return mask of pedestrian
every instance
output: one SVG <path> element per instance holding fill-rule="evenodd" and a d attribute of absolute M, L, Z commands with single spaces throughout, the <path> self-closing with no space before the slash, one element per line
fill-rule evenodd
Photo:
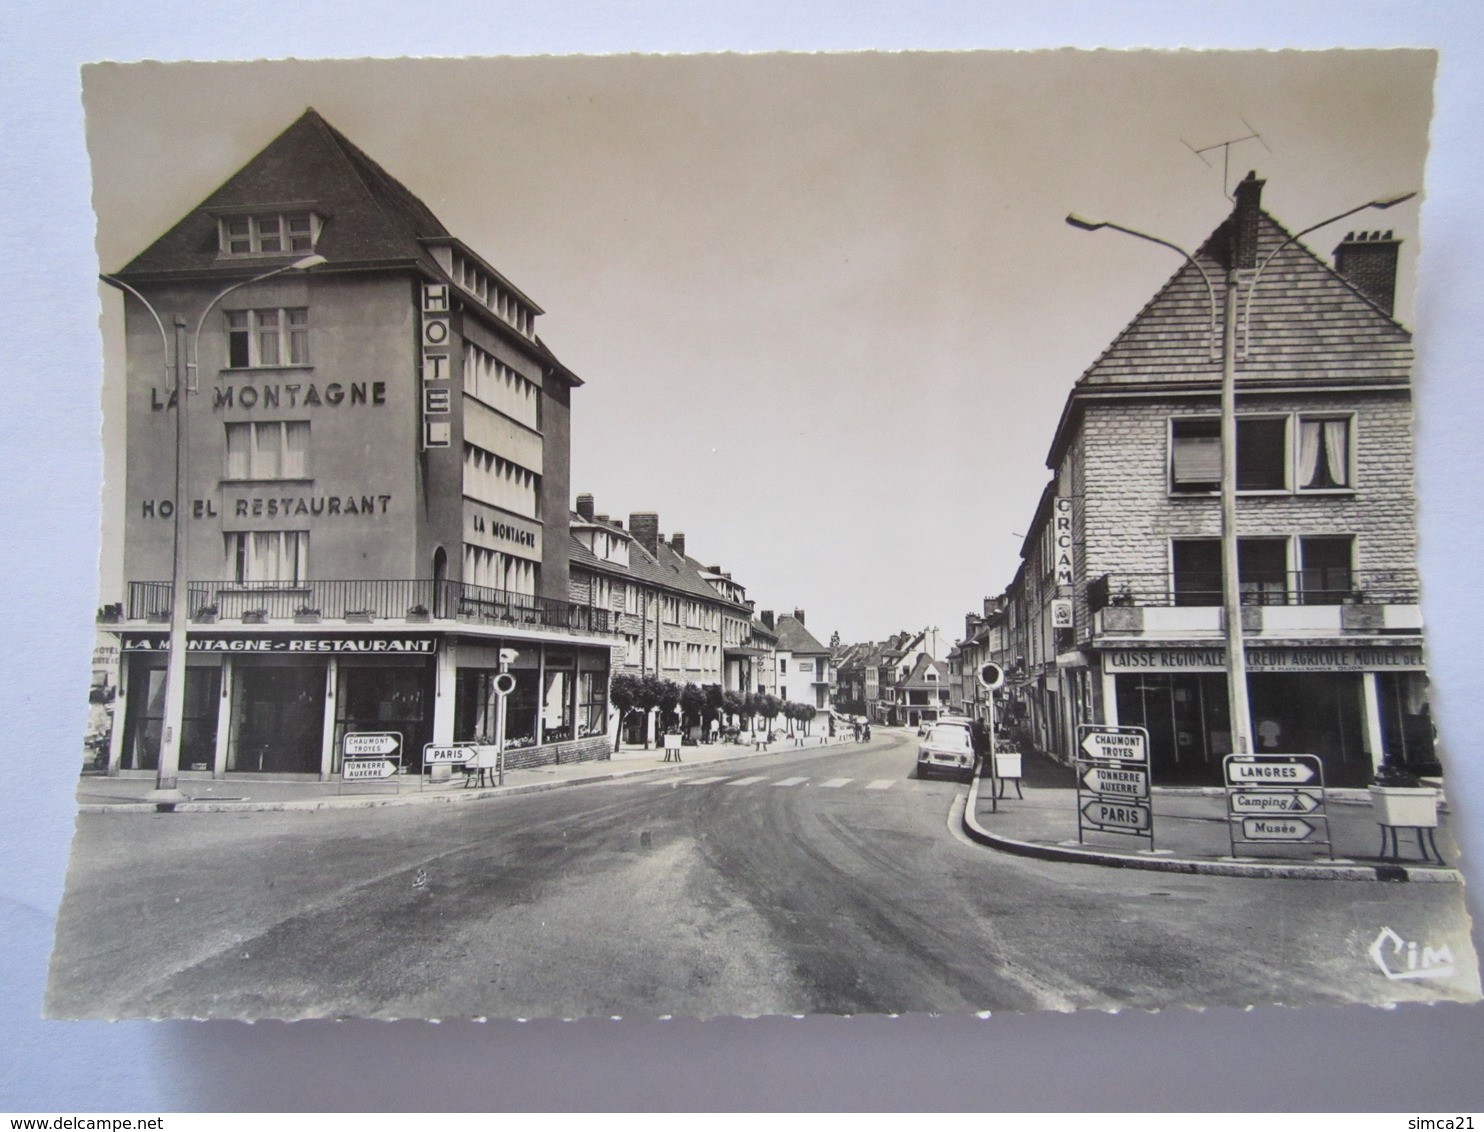
<path fill-rule="evenodd" d="M 719 721 L 715 716 L 710 720 L 709 731 L 709 742 L 715 744 L 718 738 L 720 727 Z"/>

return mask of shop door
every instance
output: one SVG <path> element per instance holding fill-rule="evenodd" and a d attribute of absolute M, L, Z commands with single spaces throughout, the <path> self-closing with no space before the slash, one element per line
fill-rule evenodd
<path fill-rule="evenodd" d="M 121 768 L 127 770 L 157 770 L 165 712 L 166 667 L 136 663 L 130 668 L 123 753 Z M 221 669 L 214 667 L 187 667 L 178 771 L 209 771 L 214 757 Z"/>
<path fill-rule="evenodd" d="M 234 736 L 227 769 L 235 771 L 290 773 L 318 773 L 320 769 L 325 701 L 325 669 L 321 667 L 239 667 Z"/>

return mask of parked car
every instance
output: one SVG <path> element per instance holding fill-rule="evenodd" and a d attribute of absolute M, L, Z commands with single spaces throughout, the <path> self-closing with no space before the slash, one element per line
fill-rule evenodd
<path fill-rule="evenodd" d="M 922 779 L 941 772 L 967 778 L 973 775 L 975 758 L 967 722 L 941 721 L 932 726 L 919 744 L 917 759 L 917 778 Z"/>

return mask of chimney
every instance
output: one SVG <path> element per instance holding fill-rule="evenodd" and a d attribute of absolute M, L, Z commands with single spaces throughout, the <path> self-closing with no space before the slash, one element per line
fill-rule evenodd
<path fill-rule="evenodd" d="M 986 596 L 983 600 L 983 616 L 986 618 L 992 616 L 995 611 L 995 598 Z"/>
<path fill-rule="evenodd" d="M 1230 266 L 1238 270 L 1250 270 L 1256 268 L 1262 190 L 1265 182 L 1257 178 L 1254 170 L 1237 185 L 1235 195 L 1235 209 L 1232 216 L 1231 238 L 1233 259 Z"/>
<path fill-rule="evenodd" d="M 794 619 L 798 621 L 801 626 L 805 626 L 805 615 L 804 610 L 796 608 L 794 609 L 793 614 Z"/>
<path fill-rule="evenodd" d="M 593 495 L 584 493 L 576 496 L 576 511 L 583 519 L 592 522 L 595 517 L 595 503 Z"/>
<path fill-rule="evenodd" d="M 1348 233 L 1343 241 L 1334 250 L 1335 270 L 1343 278 L 1388 315 L 1393 314 L 1400 241 L 1395 239 L 1392 231 L 1362 233 Z"/>
<path fill-rule="evenodd" d="M 656 556 L 659 539 L 659 515 L 653 512 L 643 512 L 639 513 L 631 513 L 629 517 L 629 529 L 635 538 L 652 556 Z"/>
<path fill-rule="evenodd" d="M 624 530 L 624 521 L 619 519 L 612 519 L 611 522 L 614 527 L 620 530 Z M 601 516 L 605 521 L 607 520 L 607 516 Z"/>
<path fill-rule="evenodd" d="M 771 610 L 763 610 L 759 615 L 761 621 L 766 627 L 770 631 L 774 629 L 774 612 Z"/>
<path fill-rule="evenodd" d="M 671 535 L 669 542 L 671 546 L 676 553 L 682 557 L 685 557 L 685 534 L 678 532 Z"/>

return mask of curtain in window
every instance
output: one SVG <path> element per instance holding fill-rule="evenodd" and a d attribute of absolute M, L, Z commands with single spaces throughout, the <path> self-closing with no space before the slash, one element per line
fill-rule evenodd
<path fill-rule="evenodd" d="M 285 478 L 304 478 L 307 474 L 307 454 L 310 426 L 308 421 L 302 422 L 284 422 L 283 427 L 283 447 L 280 471 L 280 475 Z"/>
<path fill-rule="evenodd" d="M 1318 476 L 1322 429 L 1327 422 L 1304 420 L 1300 422 L 1298 468 L 1298 482 L 1303 487 L 1315 487 Z"/>
<path fill-rule="evenodd" d="M 259 310 L 254 313 L 259 333 L 258 337 L 259 349 L 256 364 L 260 366 L 277 366 L 280 362 L 279 338 L 280 340 L 279 314 L 278 310 Z"/>
<path fill-rule="evenodd" d="M 307 576 L 307 532 L 267 531 L 242 535 L 246 542 L 246 553 L 243 565 L 244 581 L 257 582 L 298 582 Z"/>
<path fill-rule="evenodd" d="M 1334 486 L 1348 486 L 1348 421 L 1344 419 L 1322 421 L 1327 471 Z"/>
<path fill-rule="evenodd" d="M 230 423 L 226 426 L 226 478 L 235 480 L 246 479 L 251 475 L 250 454 L 252 425 L 247 423 Z"/>

